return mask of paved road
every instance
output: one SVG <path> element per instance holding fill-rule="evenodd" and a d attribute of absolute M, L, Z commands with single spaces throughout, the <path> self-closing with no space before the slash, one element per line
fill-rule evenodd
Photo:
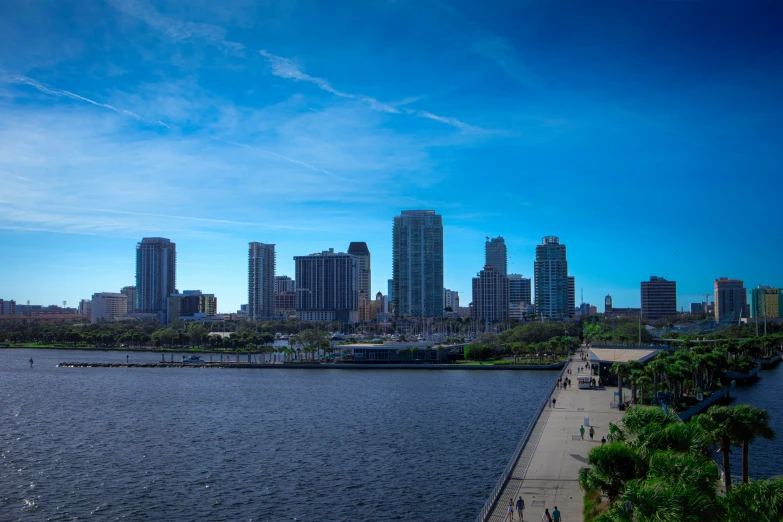
<path fill-rule="evenodd" d="M 617 387 L 605 389 L 579 390 L 576 385 L 577 367 L 584 365 L 577 354 L 569 364 L 573 386 L 567 390 L 555 392 L 556 408 L 545 408 L 537 423 L 509 481 L 501 494 L 489 520 L 493 522 L 504 522 L 508 520 L 508 498 L 516 499 L 521 495 L 526 505 L 524 520 L 539 522 L 546 507 L 551 511 L 557 506 L 564 522 L 582 521 L 583 493 L 578 486 L 578 473 L 580 468 L 585 465 L 587 452 L 600 443 L 601 437 L 607 435 L 610 421 L 616 423 L 622 416 L 623 412 L 609 407 Z M 584 441 L 580 439 L 579 428 L 587 416 L 595 430 L 595 441 L 590 441 L 587 426 Z M 514 520 L 520 520 L 515 511 Z"/>

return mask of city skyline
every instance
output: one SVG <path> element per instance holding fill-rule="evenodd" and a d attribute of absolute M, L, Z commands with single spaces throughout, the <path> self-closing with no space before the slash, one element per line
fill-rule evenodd
<path fill-rule="evenodd" d="M 595 305 L 610 293 L 617 307 L 639 307 L 639 283 L 655 274 L 677 281 L 678 310 L 711 290 L 715 278 L 743 279 L 746 288 L 783 286 L 777 260 L 783 251 L 779 233 L 756 224 L 769 222 L 774 208 L 759 199 L 759 189 L 775 194 L 782 188 L 777 138 L 780 134 L 783 45 L 775 24 L 783 6 L 767 3 L 640 2 L 638 10 L 610 1 L 601 10 L 574 3 L 564 10 L 558 2 L 414 4 L 404 1 L 370 4 L 334 1 L 303 9 L 229 2 L 224 5 L 114 0 L 96 4 L 67 1 L 5 2 L 0 9 L 0 238 L 5 262 L 0 284 L 5 300 L 74 306 L 97 292 L 115 292 L 134 284 L 133 245 L 143 237 L 167 237 L 177 244 L 179 288 L 204 288 L 218 296 L 221 311 L 234 311 L 247 300 L 247 242 L 277 244 L 278 274 L 294 275 L 293 257 L 364 240 L 373 254 L 371 295 L 384 288 L 392 272 L 389 218 L 408 208 L 432 208 L 444 217 L 444 286 L 469 296 L 471 279 L 483 265 L 484 238 L 502 236 L 508 248 L 508 272 L 532 277 L 535 245 L 546 235 L 557 235 L 568 247 L 569 274 L 576 278 L 576 295 Z M 351 31 L 358 18 L 367 30 Z M 480 183 L 489 172 L 494 183 Z"/>

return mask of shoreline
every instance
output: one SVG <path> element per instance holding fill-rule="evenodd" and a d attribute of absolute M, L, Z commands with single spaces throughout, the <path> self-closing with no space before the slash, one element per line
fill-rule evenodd
<path fill-rule="evenodd" d="M 205 362 L 201 364 L 188 364 L 180 362 L 134 363 L 70 362 L 63 362 L 56 366 L 66 368 L 192 368 L 196 369 L 205 368 L 230 369 L 321 369 L 325 370 L 334 369 L 369 370 L 443 370 L 518 371 L 522 370 L 537 371 L 553 371 L 562 370 L 566 363 L 562 362 L 551 365 L 496 365 L 432 364 L 375 364 L 353 363 L 269 363 L 263 364 L 251 363 Z"/>

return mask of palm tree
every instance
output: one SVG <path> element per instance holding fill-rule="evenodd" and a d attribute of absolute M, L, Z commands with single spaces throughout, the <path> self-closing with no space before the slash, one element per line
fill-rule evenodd
<path fill-rule="evenodd" d="M 607 495 L 610 505 L 624 491 L 626 483 L 631 480 L 645 476 L 648 470 L 646 461 L 635 449 L 621 442 L 613 442 L 593 448 L 588 454 L 587 460 L 591 467 L 582 467 L 579 472 L 579 485 L 585 491 L 600 490 Z"/>
<path fill-rule="evenodd" d="M 740 423 L 742 419 L 736 413 L 734 408 L 727 406 L 711 407 L 706 413 L 700 414 L 695 417 L 696 422 L 701 426 L 709 440 L 719 446 L 719 450 L 722 455 L 726 492 L 730 491 L 731 487 L 731 477 L 730 458 L 731 446 L 736 446 L 739 439 L 738 435 Z"/>
<path fill-rule="evenodd" d="M 742 482 L 747 485 L 749 481 L 748 464 L 749 445 L 758 437 L 772 440 L 775 436 L 775 433 L 769 425 L 769 414 L 766 410 L 756 407 L 748 405 L 737 405 L 734 410 L 740 420 L 738 434 L 738 439 L 742 444 Z"/>
<path fill-rule="evenodd" d="M 727 514 L 727 520 L 734 522 L 779 522 L 783 517 L 783 477 L 776 477 L 772 479 L 756 480 L 747 484 L 742 484 L 727 492 L 724 501 Z"/>

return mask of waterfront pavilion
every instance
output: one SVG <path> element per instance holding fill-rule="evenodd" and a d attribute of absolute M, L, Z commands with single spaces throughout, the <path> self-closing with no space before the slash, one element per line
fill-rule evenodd
<path fill-rule="evenodd" d="M 425 363 L 434 364 L 447 363 L 448 349 L 439 350 L 434 346 L 427 347 L 427 343 L 411 343 L 407 344 L 386 344 L 382 345 L 360 344 L 338 346 L 334 349 L 343 352 L 347 351 L 351 354 L 354 361 L 358 363 L 397 364 Z M 405 350 L 405 353 L 397 353 L 401 350 Z M 415 348 L 411 353 L 409 347 Z"/>
<path fill-rule="evenodd" d="M 609 372 L 610 367 L 616 362 L 625 362 L 638 361 L 642 363 L 646 363 L 655 358 L 661 350 L 653 348 L 631 348 L 624 347 L 620 348 L 591 348 L 589 358 L 592 369 L 595 376 L 602 378 L 606 386 L 617 386 L 617 377 Z"/>

